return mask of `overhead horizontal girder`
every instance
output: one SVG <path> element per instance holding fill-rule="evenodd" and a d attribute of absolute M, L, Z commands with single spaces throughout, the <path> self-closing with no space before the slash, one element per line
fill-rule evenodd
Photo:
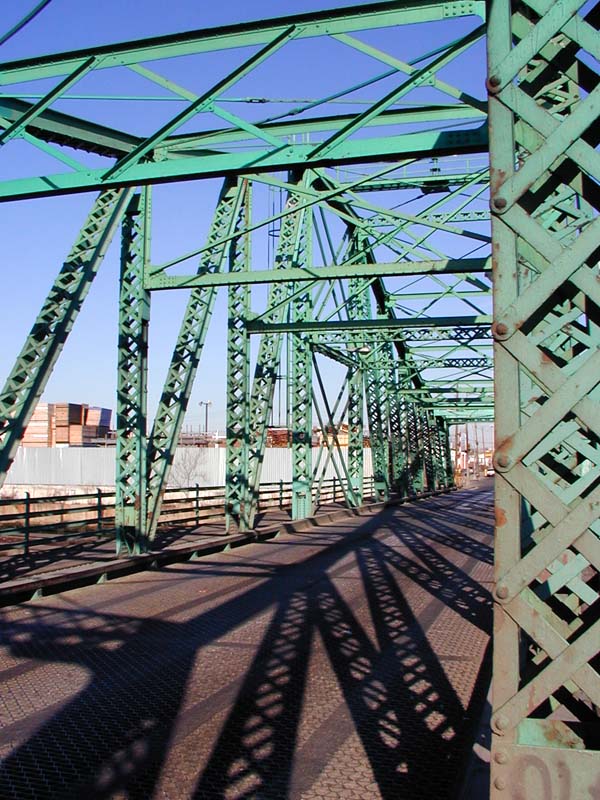
<path fill-rule="evenodd" d="M 20 178 L 0 183 L 0 200 L 205 177 L 391 160 L 428 152 L 433 158 L 446 154 L 486 152 L 485 102 L 437 75 L 482 39 L 486 27 L 472 19 L 471 29 L 420 58 L 405 62 L 350 35 L 356 32 L 472 15 L 484 16 L 484 2 L 440 4 L 415 0 L 361 6 L 191 32 L 0 64 L 0 86 L 19 86 L 14 96 L 6 99 L 7 117 L 0 117 L 0 142 L 19 136 L 71 168 L 67 172 Z M 324 104 L 358 87 L 342 86 L 338 92 L 313 102 L 300 100 L 301 106 L 282 115 L 296 119 L 281 121 L 281 115 L 257 121 L 252 114 L 243 117 L 222 106 L 231 99 L 225 93 L 290 43 L 309 38 L 336 43 L 386 66 L 386 70 L 359 83 L 360 88 L 392 76 L 394 86 L 354 115 L 325 114 L 317 118 L 298 119 L 299 112 Z M 79 97 L 71 91 L 79 82 L 107 70 L 133 73 L 185 105 L 173 115 L 169 115 L 156 130 L 133 135 L 58 115 L 50 108 L 55 101 Z M 149 68 L 153 62 L 236 49 L 242 61 L 196 92 Z M 117 161 L 92 170 L 56 144 L 116 157 Z M 424 85 L 441 91 L 443 103 L 412 103 L 399 110 L 396 105 Z M 205 113 L 226 126 L 181 134 L 182 127 Z M 451 176 L 430 177 L 433 192 L 446 184 Z M 40 79 L 52 84 L 45 94 L 38 94 Z M 119 100 L 119 92 L 113 95 L 81 98 Z M 388 137 L 380 135 L 380 126 L 394 126 Z M 465 129 L 452 129 L 453 120 L 464 120 Z M 421 122 L 435 125 L 432 129 L 416 130 Z"/>
<path fill-rule="evenodd" d="M 254 284 L 282 282 L 298 282 L 382 276 L 397 277 L 413 275 L 474 273 L 491 271 L 491 258 L 465 258 L 465 259 L 430 261 L 404 261 L 395 263 L 343 264 L 331 266 L 280 269 L 276 270 L 250 270 L 239 275 L 230 273 L 212 274 L 208 273 L 191 276 L 178 276 L 160 275 L 146 279 L 146 289 L 170 289 L 189 288 L 201 286 L 224 286 L 241 283 Z"/>
<path fill-rule="evenodd" d="M 341 331 L 352 331 L 358 334 L 362 332 L 374 332 L 396 330 L 400 332 L 405 329 L 412 332 L 406 335 L 413 336 L 413 329 L 420 331 L 435 329 L 452 329 L 453 336 L 460 336 L 462 326 L 466 330 L 466 335 L 471 337 L 475 333 L 481 338 L 491 338 L 491 332 L 483 326 L 491 326 L 492 318 L 485 315 L 471 317 L 413 318 L 406 318 L 370 319 L 358 321 L 350 321 L 344 320 L 323 322 L 319 321 L 285 322 L 273 324 L 259 320 L 248 320 L 247 326 L 250 333 L 254 334 L 263 333 L 270 330 L 277 330 L 283 332 L 300 333 L 311 332 L 319 334 Z"/>
<path fill-rule="evenodd" d="M 102 69 L 199 53 L 265 44 L 291 27 L 295 30 L 295 39 L 404 25 L 445 19 L 453 15 L 478 14 L 483 20 L 485 13 L 484 0 L 470 0 L 468 4 L 456 2 L 438 3 L 425 0 L 396 0 L 346 8 L 300 14 L 270 20 L 203 29 L 141 40 L 4 63 L 0 64 L 0 85 L 5 85 L 69 74 L 90 58 L 98 59 L 97 69 Z"/>
<path fill-rule="evenodd" d="M 428 151 L 440 156 L 458 153 L 465 154 L 487 151 L 487 128 L 483 125 L 475 130 L 449 132 L 445 131 L 408 134 L 380 138 L 353 140 L 344 143 L 343 151 L 336 155 L 311 157 L 313 144 L 291 144 L 282 149 L 265 149 L 214 155 L 209 158 L 202 156 L 154 161 L 144 161 L 130 167 L 120 175 L 107 177 L 107 169 L 89 169 L 0 182 L 0 201 L 50 196 L 110 188 L 189 180 L 227 175 L 242 175 L 249 173 L 312 168 L 328 165 L 366 163 L 381 161 L 396 161 Z"/>

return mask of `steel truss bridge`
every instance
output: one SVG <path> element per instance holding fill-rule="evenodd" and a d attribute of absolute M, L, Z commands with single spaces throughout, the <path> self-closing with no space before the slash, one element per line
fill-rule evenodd
<path fill-rule="evenodd" d="M 41 396 L 113 237 L 121 235 L 118 373 L 116 522 L 118 552 L 139 553 L 153 541 L 171 466 L 219 289 L 227 291 L 227 517 L 229 525 L 245 531 L 254 525 L 261 467 L 277 382 L 285 374 L 293 461 L 293 517 L 304 518 L 312 512 L 312 487 L 324 463 L 334 458 L 350 506 L 362 505 L 363 436 L 368 427 L 378 499 L 452 485 L 448 427 L 456 422 L 494 420 L 496 433 L 496 564 L 491 797 L 595 797 L 600 793 L 598 619 L 600 547 L 600 351 L 598 77 L 600 5 L 580 0 L 472 1 L 401 0 L 177 34 L 0 64 L 0 142 L 4 160 L 28 147 L 54 165 L 46 173 L 13 175 L 0 183 L 1 202 L 82 192 L 96 193 L 88 214 L 0 393 L 0 474 L 4 480 L 37 401 Z M 151 256 L 152 190 L 159 183 L 221 178 L 210 225 L 195 249 L 157 264 Z M 153 424 L 147 418 L 148 334 L 153 293 L 186 288 L 189 297 Z M 141 133 L 106 124 L 135 82 L 156 125 Z M 310 60 L 327 91 L 309 99 L 270 99 L 263 95 L 283 70 L 300 93 Z M 333 432 L 320 464 L 312 464 L 311 433 L 314 423 Z M 348 426 L 348 462 L 336 458 L 337 431 L 344 420 Z M 88 116 L 67 113 L 78 98 L 87 100 Z"/>

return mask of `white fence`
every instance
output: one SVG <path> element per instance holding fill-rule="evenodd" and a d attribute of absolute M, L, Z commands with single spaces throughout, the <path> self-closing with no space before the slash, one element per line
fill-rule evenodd
<path fill-rule="evenodd" d="M 7 489 L 12 485 L 21 485 L 110 487 L 115 485 L 115 448 L 70 448 L 19 448 L 16 458 L 8 474 L 6 484 Z M 214 448 L 180 447 L 176 451 L 169 484 L 173 487 L 194 486 L 222 486 L 225 482 L 225 448 Z M 289 482 L 292 478 L 291 450 L 287 448 L 267 448 L 261 478 L 261 483 Z M 364 451 L 364 472 L 366 478 L 372 475 L 371 451 L 367 447 Z M 331 461 L 327 466 L 325 478 L 332 478 L 337 475 Z M 317 466 L 319 448 L 313 448 L 313 467 Z M 327 453 L 323 451 L 319 469 L 319 476 L 325 462 Z M 347 461 L 347 448 L 341 448 L 343 461 Z"/>

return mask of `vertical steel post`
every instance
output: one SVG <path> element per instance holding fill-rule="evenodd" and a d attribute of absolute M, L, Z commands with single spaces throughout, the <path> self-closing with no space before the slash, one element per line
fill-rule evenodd
<path fill-rule="evenodd" d="M 496 520 L 491 798 L 532 797 L 541 792 L 555 798 L 595 797 L 600 790 L 600 759 L 597 752 L 600 681 L 597 652 L 600 635 L 598 580 L 600 520 L 600 408 L 598 402 L 600 367 L 598 252 L 600 241 L 597 138 L 599 89 L 597 72 L 586 65 L 597 57 L 600 39 L 597 29 L 598 9 L 586 7 L 586 20 L 578 14 L 585 3 L 506 2 L 491 0 L 488 32 L 488 74 L 494 288 Z"/>
<path fill-rule="evenodd" d="M 103 501 L 103 496 L 101 488 L 97 488 L 97 531 L 99 535 L 102 530 Z"/>
<path fill-rule="evenodd" d="M 292 405 L 291 413 L 292 427 L 292 518 L 296 520 L 310 516 L 313 508 L 312 495 L 312 409 L 313 399 L 312 376 L 312 354 L 310 334 L 300 333 L 292 336 L 291 379 Z M 310 286 L 294 297 L 291 304 L 291 319 L 298 322 L 311 320 L 312 314 L 312 292 Z M 304 252 L 304 266 L 312 264 L 311 240 L 312 232 L 311 218 L 307 216 Z"/>
<path fill-rule="evenodd" d="M 361 366 L 357 364 L 356 368 L 349 369 L 347 378 L 348 396 L 348 470 L 352 492 L 349 492 L 350 496 L 354 495 L 358 506 L 363 504 L 364 458 L 364 451 L 363 406 L 364 402 L 363 387 L 363 374 Z"/>
<path fill-rule="evenodd" d="M 435 448 L 435 428 L 433 424 L 432 416 L 429 409 L 420 409 L 420 415 L 423 447 L 426 487 L 428 491 L 434 491 L 436 487 L 435 472 L 435 461 L 436 457 Z"/>
<path fill-rule="evenodd" d="M 408 454 L 408 493 L 411 494 L 422 492 L 424 486 L 423 479 L 423 458 L 421 432 L 420 417 L 420 410 L 414 401 L 407 399 L 406 416 L 406 430 Z"/>
<path fill-rule="evenodd" d="M 365 371 L 365 390 L 373 466 L 374 486 L 376 501 L 386 501 L 389 497 L 390 484 L 389 475 L 389 459 L 387 407 L 385 374 L 371 361 Z"/>
<path fill-rule="evenodd" d="M 389 439 L 390 481 L 394 491 L 404 493 L 405 470 L 404 447 L 401 423 L 399 367 L 392 342 L 383 344 L 381 364 L 387 381 L 386 392 L 387 408 L 389 423 Z"/>
<path fill-rule="evenodd" d="M 448 426 L 443 417 L 437 417 L 438 433 L 440 444 L 441 466 L 442 464 L 441 475 L 442 484 L 446 487 L 450 487 L 454 485 L 454 470 L 451 453 L 450 444 L 450 438 Z"/>
<path fill-rule="evenodd" d="M 280 368 L 283 337 L 282 333 L 268 333 L 261 337 L 253 379 L 250 400 L 248 481 L 249 487 L 249 508 L 247 513 L 248 525 L 252 528 L 257 510 L 260 479 L 266 444 L 268 423 L 271 412 L 276 383 Z M 303 210 L 283 216 L 275 260 L 275 270 L 299 266 L 303 260 L 303 254 L 306 243 L 306 227 L 307 211 Z M 273 323 L 282 322 L 289 311 L 288 299 L 291 295 L 294 284 L 273 283 L 269 291 L 266 318 Z M 290 193 L 284 208 L 289 211 L 300 203 L 301 196 Z M 285 419 L 290 420 L 291 392 Z M 290 180 L 299 184 L 299 176 L 291 176 Z M 289 371 L 291 361 L 290 357 L 287 366 Z M 287 385 L 291 390 L 291 381 Z"/>
<path fill-rule="evenodd" d="M 241 532 L 247 529 L 249 425 L 249 393 L 250 339 L 246 326 L 250 310 L 250 290 L 247 284 L 230 285 L 228 292 L 227 376 L 226 469 L 225 495 L 226 525 L 228 532 L 233 522 Z M 249 235 L 243 233 L 234 242 L 229 251 L 229 272 L 235 272 L 250 270 L 250 258 Z M 240 219 L 242 229 L 250 225 L 250 184 L 244 179 L 244 209 Z"/>
<path fill-rule="evenodd" d="M 150 312 L 150 296 L 144 287 L 144 269 L 148 254 L 150 204 L 149 190 L 144 190 L 141 209 L 139 194 L 133 197 L 127 209 L 123 226 L 120 281 L 117 397 L 116 485 L 115 518 L 117 552 L 139 553 L 147 548 L 146 525 L 147 493 L 146 449 L 147 445 L 147 369 L 148 331 Z"/>

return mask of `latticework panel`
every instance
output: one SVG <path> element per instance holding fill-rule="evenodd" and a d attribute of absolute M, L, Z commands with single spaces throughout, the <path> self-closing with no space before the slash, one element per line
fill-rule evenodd
<path fill-rule="evenodd" d="M 120 281 L 117 398 L 116 485 L 115 522 L 117 537 L 117 553 L 124 549 L 134 553 L 145 549 L 146 494 L 147 478 L 145 469 L 147 440 L 147 385 L 148 329 L 150 313 L 150 293 L 145 290 L 143 282 L 146 256 L 145 233 L 148 206 L 146 201 L 140 210 L 140 195 L 134 195 L 127 210 L 123 225 Z"/>
<path fill-rule="evenodd" d="M 247 492 L 248 460 L 250 341 L 245 322 L 250 310 L 250 287 L 245 284 L 234 284 L 228 288 L 228 333 L 227 382 L 227 422 L 226 429 L 227 439 L 225 497 L 228 522 L 233 518 L 241 531 L 246 528 L 245 510 Z M 249 235 L 245 234 L 235 239 L 229 250 L 229 272 L 246 271 L 250 269 Z M 245 192 L 244 212 L 239 219 L 239 228 L 249 227 L 250 222 L 250 195 L 248 182 L 244 180 Z"/>
<path fill-rule="evenodd" d="M 489 41 L 490 141 L 494 255 L 496 413 L 497 525 L 492 797 L 556 797 L 596 797 L 600 791 L 599 723 L 600 677 L 598 673 L 600 532 L 600 389 L 600 284 L 598 276 L 600 162 L 597 152 L 598 79 L 597 68 L 600 40 L 596 28 L 598 14 L 582 1 L 555 3 L 538 0 L 512 4 L 497 1 L 490 6 Z"/>

